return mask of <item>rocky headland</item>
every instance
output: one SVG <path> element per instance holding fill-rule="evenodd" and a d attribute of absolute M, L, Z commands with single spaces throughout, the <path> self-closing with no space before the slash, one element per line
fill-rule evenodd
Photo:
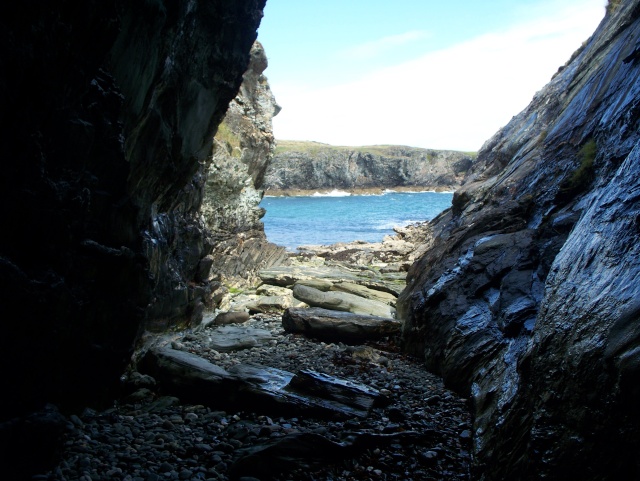
<path fill-rule="evenodd" d="M 281 110 L 271 91 L 264 73 L 268 65 L 267 57 L 262 45 L 257 41 L 250 50 L 251 59 L 238 93 L 231 102 L 214 138 L 213 158 L 208 168 L 201 210 L 206 226 L 211 234 L 213 243 L 205 276 L 213 276 L 222 286 L 252 285 L 257 282 L 257 270 L 287 262 L 287 255 L 285 249 L 269 242 L 266 238 L 261 220 L 265 212 L 259 205 L 264 193 L 262 187 L 264 178 L 276 146 L 272 128 L 272 118 Z M 215 307 L 215 301 L 208 306 Z"/>
<path fill-rule="evenodd" d="M 0 191 L 7 234 L 0 239 L 0 318 L 5 321 L 0 412 L 0 471 L 5 479 L 155 480 L 324 480 L 529 479 L 635 480 L 640 476 L 639 357 L 640 256 L 638 251 L 640 74 L 640 0 L 611 1 L 599 29 L 524 110 L 484 145 L 477 158 L 449 162 L 448 173 L 419 187 L 455 189 L 453 206 L 431 222 L 402 229 L 380 243 L 306 246 L 294 256 L 268 245 L 260 228 L 259 202 L 274 144 L 268 123 L 277 110 L 264 77 L 265 53 L 255 39 L 265 1 L 111 2 L 54 2 L 2 6 L 0 44 L 2 137 L 7 161 Z M 350 184 L 327 184 L 327 190 L 414 187 L 404 178 L 425 162 L 390 162 L 367 171 L 370 155 L 355 149 L 327 170 Z M 412 157 L 403 146 L 398 153 L 378 153 L 382 159 Z M 387 183 L 356 187 L 366 174 Z"/>
<path fill-rule="evenodd" d="M 340 147 L 314 142 L 278 140 L 275 154 L 267 169 L 264 181 L 264 187 L 267 195 L 308 195 L 318 192 L 329 192 L 336 189 L 353 193 L 378 193 L 388 189 L 400 191 L 418 191 L 423 190 L 452 191 L 459 187 L 475 158 L 475 153 L 436 150 L 402 146 L 390 146 Z"/>

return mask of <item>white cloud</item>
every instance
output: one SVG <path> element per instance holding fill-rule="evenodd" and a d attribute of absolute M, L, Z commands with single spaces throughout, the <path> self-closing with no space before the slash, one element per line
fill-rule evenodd
<path fill-rule="evenodd" d="M 553 74 L 591 34 L 604 13 L 603 3 L 599 0 L 583 1 L 579 4 L 555 12 L 553 17 L 533 20 L 503 31 L 485 35 L 440 51 L 434 52 L 403 64 L 377 71 L 356 82 L 320 89 L 300 89 L 275 92 L 282 111 L 274 120 L 274 128 L 277 139 L 312 140 L 339 145 L 401 144 L 445 149 L 476 150 L 494 133 L 529 103 L 534 94 L 548 82 Z"/>
<path fill-rule="evenodd" d="M 382 38 L 367 42 L 345 49 L 337 54 L 341 57 L 347 59 L 363 59 L 372 58 L 382 53 L 385 53 L 395 48 L 420 40 L 430 37 L 429 31 L 415 30 L 400 34 L 383 37 Z"/>

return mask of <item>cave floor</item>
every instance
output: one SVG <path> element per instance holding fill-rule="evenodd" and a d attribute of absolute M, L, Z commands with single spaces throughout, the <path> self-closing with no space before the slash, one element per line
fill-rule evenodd
<path fill-rule="evenodd" d="M 391 339 L 359 346 L 320 342 L 284 332 L 280 316 L 259 314 L 252 317 L 245 325 L 270 331 L 274 337 L 268 344 L 230 353 L 221 353 L 206 347 L 207 330 L 182 333 L 174 339 L 172 347 L 197 354 L 224 368 L 240 363 L 252 363 L 295 372 L 301 369 L 308 369 L 368 385 L 384 393 L 392 401 L 388 406 L 373 408 L 367 417 L 339 421 L 290 415 L 267 415 L 259 408 L 234 412 L 233 408 L 223 411 L 202 405 L 184 404 L 177 399 L 148 392 L 146 396 L 125 398 L 106 411 L 85 410 L 81 415 L 72 416 L 65 438 L 62 460 L 52 471 L 34 479 L 95 481 L 102 480 L 150 481 L 167 480 L 350 480 L 469 480 L 471 425 L 468 402 L 445 388 L 440 378 L 426 371 L 419 361 L 401 354 Z M 279 450 L 265 451 L 262 458 L 248 458 L 246 453 L 277 443 Z M 359 449 L 342 448 L 358 443 Z"/>

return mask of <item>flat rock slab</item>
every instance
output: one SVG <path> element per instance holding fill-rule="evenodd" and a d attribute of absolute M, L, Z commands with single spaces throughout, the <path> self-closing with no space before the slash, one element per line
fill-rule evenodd
<path fill-rule="evenodd" d="M 345 282 L 340 282 L 338 283 L 332 284 L 330 290 L 344 292 L 356 295 L 364 298 L 378 301 L 394 307 L 397 300 L 397 296 L 387 292 L 369 288 L 362 285 Z"/>
<path fill-rule="evenodd" d="M 387 318 L 393 318 L 396 310 L 387 304 L 376 300 L 366 299 L 358 295 L 345 292 L 335 291 L 323 291 L 301 284 L 295 284 L 293 291 L 293 296 L 297 299 L 311 306 L 333 310 L 350 312 L 356 314 L 375 316 Z"/>
<path fill-rule="evenodd" d="M 402 323 L 398 320 L 380 317 L 354 314 L 346 312 L 335 311 L 321 308 L 290 308 L 285 311 L 282 320 L 283 327 L 287 332 L 303 334 L 307 336 L 330 341 L 339 341 L 349 343 L 358 343 L 368 340 L 375 340 L 384 337 L 398 335 L 401 329 Z"/>
<path fill-rule="evenodd" d="M 311 371 L 302 371 L 296 374 L 274 368 L 245 364 L 240 364 L 226 370 L 194 354 L 165 347 L 150 349 L 141 361 L 139 367 L 140 371 L 151 375 L 157 380 L 163 393 L 179 397 L 185 401 L 226 409 L 247 409 L 274 415 L 302 415 L 328 419 L 349 419 L 355 417 L 365 418 L 372 407 L 388 405 L 388 399 L 376 390 L 363 384 Z"/>
<path fill-rule="evenodd" d="M 347 282 L 362 285 L 391 293 L 397 297 L 406 286 L 406 273 L 384 273 L 369 268 L 353 269 L 336 263 L 331 265 L 313 266 L 280 266 L 260 271 L 259 276 L 265 284 L 287 287 L 291 287 L 298 282 L 303 281 L 307 283 L 320 283 L 312 286 L 321 290 L 328 289 L 327 283 Z"/>
<path fill-rule="evenodd" d="M 268 342 L 274 338 L 270 332 L 266 330 L 247 327 L 227 325 L 217 328 L 211 332 L 209 346 L 210 348 L 219 352 L 230 352 L 254 347 Z"/>

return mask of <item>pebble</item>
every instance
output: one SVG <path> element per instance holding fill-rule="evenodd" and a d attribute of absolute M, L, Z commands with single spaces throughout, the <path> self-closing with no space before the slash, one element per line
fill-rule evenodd
<path fill-rule="evenodd" d="M 60 463 L 41 478 L 49 481 L 78 480 L 174 481 L 230 481 L 229 469 L 243 449 L 283 437 L 288 433 L 305 432 L 320 434 L 335 442 L 347 442 L 353 433 L 376 433 L 387 437 L 407 432 L 425 433 L 412 443 L 397 442 L 375 445 L 356 458 L 288 471 L 273 481 L 302 481 L 321 480 L 346 481 L 375 480 L 394 481 L 428 479 L 469 480 L 470 454 L 459 447 L 471 438 L 468 403 L 443 387 L 441 379 L 427 372 L 421 362 L 371 343 L 378 360 L 353 358 L 346 346 L 340 343 L 318 343 L 301 336 L 284 333 L 279 316 L 255 315 L 244 326 L 270 330 L 277 342 L 233 353 L 217 353 L 207 348 L 209 328 L 186 334 L 174 341 L 174 347 L 193 352 L 224 368 L 240 363 L 262 364 L 291 372 L 308 369 L 374 386 L 392 401 L 387 408 L 374 408 L 366 419 L 354 419 L 341 422 L 299 417 L 271 417 L 264 413 L 216 411 L 201 405 L 183 405 L 176 398 L 162 397 L 124 399 L 113 408 L 103 411 L 86 410 L 82 413 L 69 416 L 68 430 Z M 146 387 L 154 388 L 154 380 L 136 374 L 136 383 L 143 379 Z M 240 477 L 243 481 L 254 481 L 258 478 Z"/>

